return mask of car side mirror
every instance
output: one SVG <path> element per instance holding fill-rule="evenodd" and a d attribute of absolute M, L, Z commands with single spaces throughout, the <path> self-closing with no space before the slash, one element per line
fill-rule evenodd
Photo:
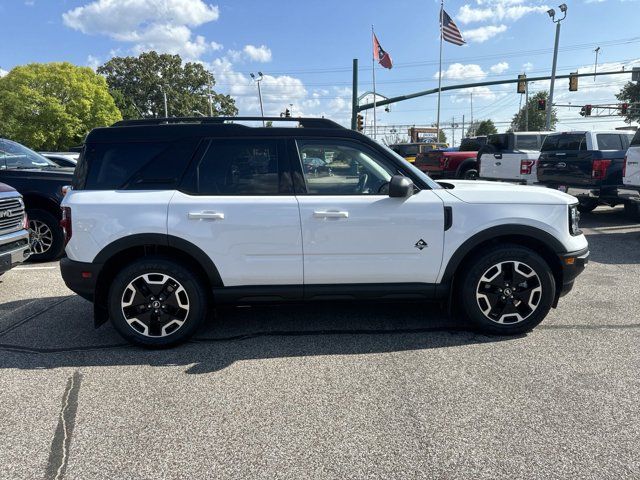
<path fill-rule="evenodd" d="M 406 198 L 411 196 L 414 192 L 414 185 L 411 179 L 401 175 L 393 175 L 389 183 L 389 197 L 396 198 Z"/>

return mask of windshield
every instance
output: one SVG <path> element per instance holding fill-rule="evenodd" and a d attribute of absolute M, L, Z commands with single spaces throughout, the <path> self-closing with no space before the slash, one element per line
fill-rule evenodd
<path fill-rule="evenodd" d="M 0 140 L 0 169 L 27 168 L 59 168 L 56 164 L 43 156 L 18 143 L 8 140 Z"/>
<path fill-rule="evenodd" d="M 392 150 L 387 146 L 381 143 L 379 143 L 380 146 L 395 157 L 403 161 L 406 168 L 410 170 L 417 176 L 425 181 L 431 189 L 443 189 L 440 185 L 434 181 L 427 175 L 412 164 L 408 162 L 401 156 Z"/>

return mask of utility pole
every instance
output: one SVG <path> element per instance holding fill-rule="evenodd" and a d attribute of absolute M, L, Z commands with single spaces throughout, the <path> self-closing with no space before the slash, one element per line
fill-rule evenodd
<path fill-rule="evenodd" d="M 209 116 L 213 118 L 212 97 L 212 85 L 211 78 L 209 75 L 208 87 L 208 91 L 209 109 Z"/>
<path fill-rule="evenodd" d="M 262 100 L 260 83 L 263 79 L 264 77 L 262 73 L 263 72 L 258 72 L 258 78 L 252 73 L 250 73 L 251 78 L 257 83 L 258 88 L 259 100 L 261 112 L 261 116 L 264 118 L 263 102 Z M 263 121 L 262 119 L 263 126 L 264 128 L 265 124 L 264 119 Z"/>
<path fill-rule="evenodd" d="M 600 47 L 598 47 L 594 50 L 595 54 L 595 58 L 594 71 L 594 82 L 596 81 L 596 77 L 598 61 L 598 57 L 600 49 Z"/>
<path fill-rule="evenodd" d="M 465 135 L 465 116 L 463 113 L 462 119 L 461 142 Z"/>
<path fill-rule="evenodd" d="M 358 101 L 358 59 L 353 59 L 353 63 L 352 90 L 352 106 L 351 127 L 352 131 L 357 129 Z"/>
<path fill-rule="evenodd" d="M 529 100 L 528 81 L 525 81 L 525 132 L 529 132 Z"/>
<path fill-rule="evenodd" d="M 471 109 L 470 122 L 471 136 L 475 136 L 475 133 L 473 121 L 473 92 L 470 92 L 470 105 Z"/>
<path fill-rule="evenodd" d="M 167 97 L 166 92 L 162 85 L 159 85 L 160 88 L 163 95 L 164 106 L 164 110 L 165 118 L 168 118 L 168 110 Z"/>
<path fill-rule="evenodd" d="M 556 21 L 555 16 L 555 10 L 551 9 L 547 12 L 556 25 L 556 29 L 554 49 L 552 68 L 550 87 L 549 98 L 547 103 L 546 120 L 545 126 L 547 131 L 551 131 L 551 120 L 553 105 L 554 86 L 555 82 L 556 71 L 559 40 L 561 21 L 565 19 L 567 14 L 567 5 L 563 3 L 559 7 L 564 16 Z"/>
<path fill-rule="evenodd" d="M 451 145 L 452 147 L 455 146 L 455 128 L 456 126 L 455 121 L 455 117 L 452 117 L 452 121 L 451 125 L 452 135 Z"/>

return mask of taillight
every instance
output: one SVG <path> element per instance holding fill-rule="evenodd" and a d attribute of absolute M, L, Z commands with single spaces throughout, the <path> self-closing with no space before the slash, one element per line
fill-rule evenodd
<path fill-rule="evenodd" d="M 535 163 L 535 160 L 521 160 L 520 165 L 520 174 L 523 175 L 529 175 L 532 173 L 532 169 Z"/>
<path fill-rule="evenodd" d="M 60 222 L 60 225 L 63 230 L 64 237 L 64 241 L 65 245 L 69 242 L 72 236 L 72 224 L 71 207 L 62 207 L 62 218 Z"/>
<path fill-rule="evenodd" d="M 611 160 L 593 160 L 592 173 L 592 179 L 603 180 L 606 176 L 607 169 L 611 162 Z"/>
<path fill-rule="evenodd" d="M 626 154 L 624 157 L 622 173 L 623 178 L 626 177 L 627 158 Z"/>

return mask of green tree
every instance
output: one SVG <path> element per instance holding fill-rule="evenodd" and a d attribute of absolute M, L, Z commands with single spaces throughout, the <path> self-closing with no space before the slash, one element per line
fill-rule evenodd
<path fill-rule="evenodd" d="M 498 133 L 497 129 L 494 124 L 492 120 L 488 119 L 486 120 L 480 121 L 474 131 L 476 136 L 485 136 Z"/>
<path fill-rule="evenodd" d="M 530 97 L 527 105 L 522 107 L 513 117 L 511 125 L 511 129 L 515 131 L 523 131 L 527 130 L 526 118 L 525 111 L 528 110 L 528 131 L 542 131 L 546 130 L 546 111 L 542 111 L 538 110 L 538 100 L 545 100 L 548 102 L 548 91 L 539 91 L 534 96 Z M 551 130 L 554 130 L 557 123 L 557 112 L 556 108 L 552 108 L 551 119 Z"/>
<path fill-rule="evenodd" d="M 81 143 L 88 132 L 93 128 L 112 124 L 122 118 L 109 91 L 105 80 L 88 67 L 78 67 L 68 63 L 50 63 L 42 64 L 35 63 L 16 67 L 0 80 L 0 136 L 12 139 L 37 150 L 66 150 L 70 147 Z"/>
<path fill-rule="evenodd" d="M 209 94 L 211 94 L 212 109 L 213 115 L 236 115 L 238 111 L 231 96 L 216 93 L 211 89 L 215 84 L 215 78 L 201 64 L 189 62 L 184 63 L 179 55 L 161 54 L 151 50 L 136 57 L 115 57 L 98 68 L 97 72 L 105 77 L 113 96 L 125 119 L 164 117 L 164 92 L 167 98 L 167 108 L 169 116 L 196 116 L 202 113 L 209 115 Z"/>
<path fill-rule="evenodd" d="M 627 82 L 616 96 L 621 101 L 629 104 L 630 106 L 624 120 L 628 123 L 635 121 L 640 121 L 640 82 L 635 83 L 633 82 Z"/>

